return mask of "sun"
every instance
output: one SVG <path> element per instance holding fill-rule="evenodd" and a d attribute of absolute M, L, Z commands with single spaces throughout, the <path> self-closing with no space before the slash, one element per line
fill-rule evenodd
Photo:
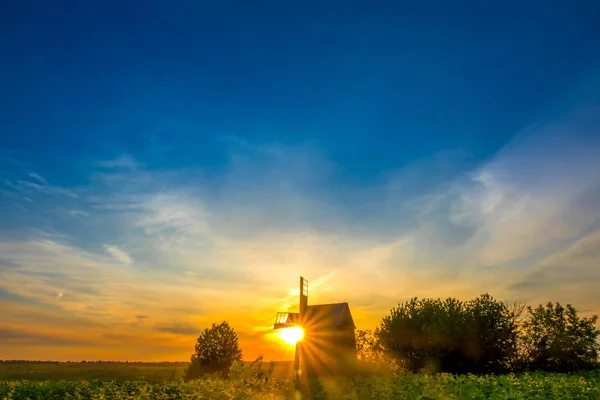
<path fill-rule="evenodd" d="M 304 336 L 304 332 L 302 328 L 298 327 L 292 327 L 288 328 L 283 328 L 278 331 L 278 337 L 288 344 L 294 346 L 298 341 L 302 340 Z"/>

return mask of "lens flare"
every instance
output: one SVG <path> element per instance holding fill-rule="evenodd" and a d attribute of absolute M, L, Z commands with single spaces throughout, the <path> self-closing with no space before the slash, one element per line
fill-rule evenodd
<path fill-rule="evenodd" d="M 302 328 L 298 327 L 292 327 L 290 328 L 284 328 L 278 331 L 278 337 L 285 342 L 290 345 L 295 346 L 298 341 L 302 340 L 304 336 L 304 332 Z"/>

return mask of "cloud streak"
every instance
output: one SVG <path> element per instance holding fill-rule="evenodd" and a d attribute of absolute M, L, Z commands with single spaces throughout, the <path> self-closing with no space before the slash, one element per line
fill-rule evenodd
<path fill-rule="evenodd" d="M 105 245 L 103 246 L 105 250 L 105 251 L 111 255 L 117 260 L 123 263 L 124 264 L 131 265 L 133 262 L 133 260 L 129 254 L 123 250 L 116 246 L 109 245 Z"/>
<path fill-rule="evenodd" d="M 99 166 L 105 168 L 117 168 L 130 169 L 134 169 L 139 165 L 131 156 L 127 155 L 122 155 L 111 160 L 100 161 L 96 163 Z"/>

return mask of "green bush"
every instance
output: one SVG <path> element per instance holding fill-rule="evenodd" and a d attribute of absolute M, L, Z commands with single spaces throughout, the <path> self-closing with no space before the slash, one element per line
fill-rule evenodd
<path fill-rule="evenodd" d="M 204 330 L 197 340 L 194 353 L 191 357 L 191 361 L 184 374 L 184 380 L 196 379 L 205 374 L 219 373 L 226 376 L 233 361 L 242 361 L 242 351 L 240 347 L 237 334 L 226 320 L 220 324 L 212 324 L 212 327 Z"/>

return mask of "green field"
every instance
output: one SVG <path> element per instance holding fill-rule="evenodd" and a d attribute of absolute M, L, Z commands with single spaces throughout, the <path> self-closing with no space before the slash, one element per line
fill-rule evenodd
<path fill-rule="evenodd" d="M 180 379 L 185 363 L 151 364 L 137 364 L 101 363 L 95 365 L 75 364 L 0 364 L 0 399 L 136 399 L 294 399 L 299 398 L 328 399 L 544 399 L 600 399 L 600 371 L 577 374 L 548 374 L 540 373 L 498 376 L 454 376 L 447 374 L 362 377 L 325 379 L 311 382 L 302 387 L 296 386 L 293 380 L 284 376 L 291 367 L 291 363 L 273 364 L 267 362 L 260 365 L 262 376 L 246 364 L 232 370 L 231 380 L 210 378 L 184 383 Z"/>
<path fill-rule="evenodd" d="M 155 381 L 180 380 L 187 364 L 183 362 L 179 363 L 113 363 L 109 362 L 95 363 L 27 363 L 0 363 L 0 380 L 50 380 L 54 381 L 63 380 L 83 380 L 87 381 L 96 380 L 118 380 L 122 381 L 137 380 Z"/>
<path fill-rule="evenodd" d="M 57 362 L 0 362 L 0 381 L 23 380 L 43 381 L 47 380 L 56 381 L 60 380 L 77 381 L 107 380 L 130 381 L 141 380 L 150 382 L 159 381 L 181 381 L 185 368 L 189 363 L 183 362 L 148 363 L 99 362 L 75 363 Z M 261 362 L 260 369 L 271 376 L 279 378 L 292 376 L 292 361 L 280 361 L 278 362 Z"/>

